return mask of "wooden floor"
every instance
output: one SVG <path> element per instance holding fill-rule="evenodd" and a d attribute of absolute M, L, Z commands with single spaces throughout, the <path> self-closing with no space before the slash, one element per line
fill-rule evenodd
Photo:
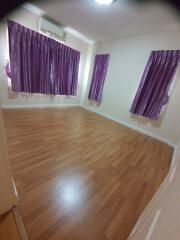
<path fill-rule="evenodd" d="M 11 211 L 1 216 L 0 217 L 0 240 L 20 240 L 20 236 L 17 228 L 14 216 L 13 211 Z"/>
<path fill-rule="evenodd" d="M 80 108 L 49 109 L 9 110 L 4 111 L 7 133 L 10 159 L 15 180 L 20 197 L 20 206 L 26 230 L 30 240 L 126 240 L 138 218 L 160 185 L 169 170 L 172 153 L 172 149 L 167 145 L 114 122 Z"/>

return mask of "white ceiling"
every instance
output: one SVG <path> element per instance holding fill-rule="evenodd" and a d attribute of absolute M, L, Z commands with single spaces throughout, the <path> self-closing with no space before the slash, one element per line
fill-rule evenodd
<path fill-rule="evenodd" d="M 126 36 L 129 35 L 133 35 L 146 34 L 154 32 L 165 31 L 171 29 L 177 28 L 178 24 L 175 13 L 174 15 L 171 9 L 166 6 L 154 5 L 147 5 L 149 6 L 131 4 L 126 0 L 118 0 L 110 6 L 104 6 L 96 4 L 93 0 L 47 0 L 43 1 L 37 1 L 32 3 L 47 13 L 50 17 L 66 26 L 70 27 L 81 33 L 88 38 L 97 41 L 104 41 Z"/>

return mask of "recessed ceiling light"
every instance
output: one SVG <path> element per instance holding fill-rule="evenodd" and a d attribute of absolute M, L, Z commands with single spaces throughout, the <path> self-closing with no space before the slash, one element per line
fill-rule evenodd
<path fill-rule="evenodd" d="M 96 3 L 104 5 L 109 5 L 113 3 L 115 1 L 113 0 L 94 0 Z"/>

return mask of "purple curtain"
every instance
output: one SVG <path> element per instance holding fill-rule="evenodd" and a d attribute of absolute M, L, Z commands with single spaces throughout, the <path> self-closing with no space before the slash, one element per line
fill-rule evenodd
<path fill-rule="evenodd" d="M 163 106 L 168 102 L 168 92 L 174 76 L 175 72 L 180 61 L 180 50 L 167 50 L 165 51 L 152 51 L 149 58 L 148 62 L 146 66 L 139 86 L 133 102 L 130 111 L 131 113 L 143 116 L 150 119 L 158 119 Z"/>
<path fill-rule="evenodd" d="M 26 28 L 12 21 L 8 20 L 9 45 L 11 72 L 12 90 L 16 92 L 39 93 L 49 94 L 70 95 L 76 95 L 77 91 L 78 73 L 80 56 L 80 52 L 77 51 L 67 46 L 45 36 L 39 33 Z"/>
<path fill-rule="evenodd" d="M 91 84 L 89 92 L 89 94 L 88 98 L 97 102 L 98 103 L 100 103 L 102 99 L 102 95 L 104 83 L 107 71 L 108 65 L 109 60 L 110 56 L 109 54 L 101 54 L 95 56 L 94 66 L 92 78 Z"/>

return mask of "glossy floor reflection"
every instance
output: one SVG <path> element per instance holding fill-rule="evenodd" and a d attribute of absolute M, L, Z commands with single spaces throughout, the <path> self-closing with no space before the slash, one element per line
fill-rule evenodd
<path fill-rule="evenodd" d="M 76 209 L 81 207 L 84 203 L 86 200 L 87 188 L 85 192 L 83 189 L 83 185 L 81 181 L 81 179 L 84 177 L 79 172 L 78 175 L 74 175 L 74 177 L 70 176 L 67 175 L 63 180 L 60 178 L 59 182 L 54 188 L 54 194 L 60 193 L 59 194 L 56 198 L 57 203 L 61 203 L 66 210 L 69 211 L 73 211 L 74 207 Z"/>

